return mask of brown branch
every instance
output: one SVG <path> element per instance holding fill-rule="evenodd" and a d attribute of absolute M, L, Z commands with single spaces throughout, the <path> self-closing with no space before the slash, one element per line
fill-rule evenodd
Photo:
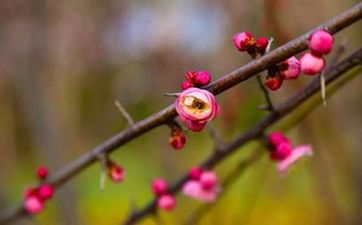
<path fill-rule="evenodd" d="M 272 111 L 274 110 L 274 108 L 271 98 L 269 94 L 269 91 L 268 91 L 263 83 L 261 75 L 257 75 L 256 78 L 259 86 L 262 91 L 266 101 L 267 105 L 261 109 Z"/>
<path fill-rule="evenodd" d="M 284 117 L 294 110 L 306 100 L 318 91 L 320 87 L 319 77 L 316 77 L 305 87 L 285 102 L 277 106 L 274 111 L 273 111 L 260 122 L 242 136 L 238 137 L 223 147 L 222 151 L 215 151 L 203 162 L 199 165 L 201 168 L 208 169 L 213 167 L 219 163 L 232 153 L 236 151 L 239 147 L 251 141 L 259 138 L 265 130 L 276 122 Z M 361 65 L 362 61 L 362 47 L 339 64 L 330 68 L 326 73 L 326 83 L 328 84 L 355 66 Z M 128 225 L 133 224 L 146 216 L 155 212 L 156 210 L 156 201 L 155 199 L 140 210 L 132 213 L 123 224 Z M 170 187 L 170 193 L 177 193 L 188 178 L 188 174 L 186 173 Z"/>
<path fill-rule="evenodd" d="M 335 33 L 359 20 L 362 16 L 362 3 L 359 3 L 354 6 L 307 33 L 274 50 L 258 59 L 253 61 L 238 69 L 224 76 L 208 85 L 206 89 L 217 95 L 265 70 L 269 66 L 282 61 L 306 49 L 307 47 L 307 41 L 309 34 L 317 29 L 323 28 L 331 33 Z M 56 188 L 60 186 L 96 161 L 99 154 L 112 152 L 122 145 L 157 127 L 165 124 L 177 116 L 173 104 L 164 109 L 136 123 L 100 144 L 64 167 L 45 181 L 51 184 Z M 21 205 L 7 211 L 0 215 L 0 224 L 6 224 L 19 218 L 26 215 Z M 212 164 L 212 161 L 205 165 Z"/>

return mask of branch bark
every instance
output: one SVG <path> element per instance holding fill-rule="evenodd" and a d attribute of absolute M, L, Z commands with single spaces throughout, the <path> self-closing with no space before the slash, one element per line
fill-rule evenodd
<path fill-rule="evenodd" d="M 335 33 L 361 19 L 362 15 L 362 3 L 359 3 L 354 6 L 307 33 L 274 50 L 258 59 L 253 61 L 213 82 L 205 88 L 217 95 L 238 84 L 252 77 L 266 69 L 270 65 L 277 63 L 306 49 L 307 47 L 307 40 L 311 32 L 317 29 L 325 29 L 331 33 Z M 126 143 L 157 127 L 165 124 L 176 117 L 176 112 L 172 104 L 162 110 L 136 123 L 105 141 L 70 163 L 51 176 L 45 181 L 57 188 L 75 176 L 90 165 L 97 161 L 97 156 L 103 153 L 110 153 Z M 21 204 L 0 215 L 0 224 L 6 224 L 19 218 L 26 215 Z M 212 165 L 215 162 L 212 160 L 204 166 Z M 226 152 L 220 152 L 221 156 L 226 155 Z M 273 117 L 279 117 L 275 113 Z M 248 139 L 251 137 L 244 137 Z"/>
<path fill-rule="evenodd" d="M 242 146 L 250 141 L 258 139 L 262 135 L 264 131 L 279 120 L 286 116 L 314 94 L 319 91 L 320 87 L 319 77 L 316 77 L 305 87 L 285 102 L 275 107 L 275 110 L 273 111 L 254 127 L 243 135 L 234 139 L 234 140 L 224 146 L 222 150 L 213 151 L 211 155 L 203 162 L 199 166 L 205 169 L 209 169 L 214 167 L 232 153 Z M 335 66 L 330 67 L 326 73 L 326 84 L 328 84 L 340 76 L 354 67 L 359 66 L 361 69 L 362 59 L 362 47 L 339 64 Z M 154 199 L 146 206 L 138 211 L 133 211 L 131 215 L 126 220 L 123 224 L 128 225 L 133 224 L 148 215 L 156 212 L 156 199 Z M 188 173 L 186 173 L 172 185 L 169 191 L 172 193 L 178 192 L 182 186 L 188 179 Z"/>

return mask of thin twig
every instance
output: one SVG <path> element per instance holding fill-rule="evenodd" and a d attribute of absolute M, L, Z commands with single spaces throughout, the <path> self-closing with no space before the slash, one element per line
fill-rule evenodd
<path fill-rule="evenodd" d="M 268 91 L 263 83 L 262 79 L 260 74 L 256 76 L 256 78 L 260 88 L 262 91 L 264 95 L 267 105 L 265 109 L 271 111 L 275 110 L 274 109 L 274 107 L 272 103 L 271 98 L 269 94 L 269 91 Z"/>
<path fill-rule="evenodd" d="M 299 37 L 279 47 L 267 54 L 257 59 L 222 77 L 205 87 L 209 91 L 216 95 L 221 93 L 263 71 L 269 66 L 280 62 L 306 49 L 308 45 L 308 38 L 310 34 L 316 30 L 323 29 L 333 34 L 338 32 L 359 20 L 362 16 L 362 3 L 359 3 L 354 6 Z M 47 183 L 52 184 L 55 188 L 59 187 L 96 161 L 96 157 L 101 153 L 110 153 L 122 145 L 157 127 L 163 125 L 177 116 L 174 105 L 170 105 L 162 110 L 136 123 L 131 127 L 127 128 L 90 150 L 85 154 L 76 159 L 56 172 L 46 180 Z M 7 210 L 0 215 L 0 224 L 6 224 L 27 215 L 23 209 L 22 204 Z"/>
<path fill-rule="evenodd" d="M 225 146 L 222 152 L 218 151 L 214 152 L 210 155 L 198 167 L 208 169 L 215 166 L 242 146 L 250 141 L 258 139 L 266 129 L 278 121 L 283 118 L 309 98 L 319 91 L 320 87 L 320 83 L 318 78 L 311 81 L 308 85 L 291 97 L 285 102 L 279 105 L 267 116 L 250 130 L 243 135 L 236 138 Z M 326 72 L 326 82 L 327 84 L 333 81 L 350 69 L 361 64 L 362 62 L 362 47 L 346 59 Z M 123 224 L 130 225 L 135 223 L 151 213 L 156 212 L 156 200 L 154 199 L 144 207 L 138 211 L 134 212 L 125 220 Z M 169 192 L 174 193 L 178 192 L 182 186 L 188 179 L 188 174 L 186 173 L 178 180 L 170 186 Z"/>
<path fill-rule="evenodd" d="M 127 111 L 122 105 L 119 101 L 115 101 L 115 104 L 119 110 L 126 119 L 128 123 L 129 126 L 133 126 L 134 122 L 134 121 L 131 116 Z"/>

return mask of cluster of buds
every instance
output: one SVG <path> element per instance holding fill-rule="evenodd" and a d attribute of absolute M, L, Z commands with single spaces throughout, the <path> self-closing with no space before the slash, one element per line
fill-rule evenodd
<path fill-rule="evenodd" d="M 203 171 L 201 168 L 197 167 L 193 167 L 189 172 L 189 180 L 183 185 L 182 190 L 182 191 L 184 195 L 198 200 L 204 202 L 211 202 L 215 201 L 219 192 L 219 188 L 217 176 L 213 171 Z"/>
<path fill-rule="evenodd" d="M 124 180 L 125 172 L 123 167 L 118 164 L 114 161 L 107 159 L 106 166 L 107 170 L 107 174 L 110 180 L 115 183 L 119 183 L 123 181 Z"/>
<path fill-rule="evenodd" d="M 265 84 L 269 89 L 274 91 L 280 88 L 284 80 L 293 80 L 298 78 L 300 74 L 300 63 L 299 61 L 295 56 L 291 57 L 279 64 L 271 66 L 268 69 L 268 76 L 266 77 Z"/>
<path fill-rule="evenodd" d="M 177 124 L 175 123 L 170 125 L 171 131 L 170 137 L 169 139 L 169 143 L 175 150 L 179 150 L 183 148 L 186 142 L 186 137 L 183 132 L 181 127 Z"/>
<path fill-rule="evenodd" d="M 174 104 L 180 120 L 186 124 L 189 130 L 196 132 L 201 131 L 205 126 L 207 122 L 213 119 L 216 115 L 218 110 L 218 106 L 216 102 L 215 96 L 210 92 L 206 90 L 192 87 L 185 90 L 179 94 Z"/>
<path fill-rule="evenodd" d="M 36 187 L 29 187 L 25 189 L 24 194 L 24 202 L 23 206 L 25 211 L 29 214 L 33 214 L 32 215 L 40 213 L 44 208 L 45 204 L 46 201 L 52 198 L 54 190 L 54 188 L 49 184 L 44 183 L 44 182 L 48 175 L 48 169 L 44 167 L 39 167 L 36 172 L 37 178 L 40 180 L 41 184 Z"/>
<path fill-rule="evenodd" d="M 262 55 L 265 53 L 269 43 L 269 40 L 265 37 L 261 37 L 257 38 L 253 37 L 251 33 L 249 32 L 241 32 L 234 35 L 233 40 L 235 46 L 238 50 L 242 52 L 246 51 L 252 58 L 255 58 L 258 54 Z"/>
<path fill-rule="evenodd" d="M 182 82 L 181 87 L 182 90 L 185 90 L 191 87 L 199 87 L 204 86 L 210 83 L 211 79 L 211 76 L 209 72 L 205 71 L 201 71 L 197 72 L 193 71 L 190 71 L 185 74 L 185 81 Z"/>
<path fill-rule="evenodd" d="M 325 66 L 325 60 L 322 55 L 328 54 L 332 49 L 334 40 L 332 35 L 329 33 L 323 30 L 318 30 L 310 35 L 309 40 L 309 48 L 311 52 L 306 53 L 302 56 L 300 60 L 301 62 L 301 69 L 305 74 L 309 75 L 313 75 L 317 74 L 321 72 Z"/>
<path fill-rule="evenodd" d="M 271 147 L 270 152 L 270 158 L 277 162 L 277 170 L 281 175 L 285 175 L 289 167 L 295 163 L 304 156 L 312 155 L 312 147 L 309 145 L 302 145 L 294 147 L 289 139 L 285 137 L 282 133 L 278 132 L 272 132 L 268 137 L 268 141 Z"/>
<path fill-rule="evenodd" d="M 168 192 L 168 185 L 166 181 L 164 179 L 160 178 L 157 178 L 152 181 L 151 186 L 152 191 L 157 198 L 157 206 L 161 209 L 165 210 L 166 211 L 170 211 L 174 209 L 176 205 L 176 200 L 174 196 Z"/>

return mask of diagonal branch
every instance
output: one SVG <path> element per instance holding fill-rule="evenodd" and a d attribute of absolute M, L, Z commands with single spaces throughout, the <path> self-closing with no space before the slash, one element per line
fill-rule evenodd
<path fill-rule="evenodd" d="M 286 116 L 314 94 L 319 91 L 320 87 L 319 77 L 316 77 L 305 87 L 285 102 L 277 106 L 273 112 L 272 112 L 250 130 L 243 135 L 234 139 L 234 140 L 224 146 L 223 151 L 215 151 L 204 161 L 199 166 L 206 169 L 214 167 L 228 156 L 237 150 L 241 146 L 251 141 L 259 138 L 265 130 L 278 121 Z M 331 82 L 346 72 L 357 66 L 361 69 L 362 59 L 362 47 L 339 64 L 330 68 L 326 73 L 326 84 Z M 133 224 L 146 216 L 155 212 L 156 210 L 156 201 L 155 199 L 138 211 L 133 212 L 126 220 L 123 224 L 128 225 Z M 188 178 L 188 174 L 185 174 L 171 186 L 170 191 L 172 193 L 177 193 Z"/>
<path fill-rule="evenodd" d="M 282 46 L 234 71 L 209 84 L 206 88 L 216 95 L 221 93 L 234 86 L 252 77 L 266 69 L 270 65 L 280 62 L 306 49 L 307 47 L 307 41 L 309 34 L 317 29 L 323 28 L 333 34 L 361 19 L 362 15 L 362 3 L 359 3 L 312 30 Z M 157 127 L 165 124 L 177 116 L 173 104 L 162 110 L 136 123 L 131 127 L 127 128 L 92 149 L 87 153 L 74 160 L 45 181 L 51 184 L 56 188 L 68 181 L 97 160 L 97 156 L 102 153 L 110 153 L 126 143 Z M 6 224 L 21 217 L 27 215 L 20 204 L 0 215 L 0 224 Z M 204 165 L 212 165 L 212 161 Z M 273 113 L 274 117 L 279 116 Z"/>

